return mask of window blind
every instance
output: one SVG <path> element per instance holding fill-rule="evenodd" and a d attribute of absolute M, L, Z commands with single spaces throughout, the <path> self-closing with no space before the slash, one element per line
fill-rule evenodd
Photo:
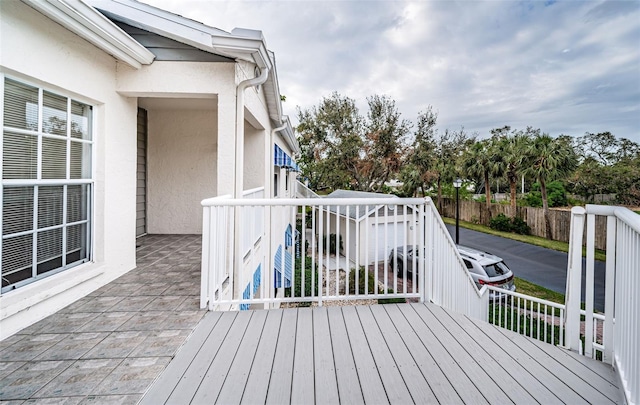
<path fill-rule="evenodd" d="M 92 107 L 68 97 L 17 81 L 5 77 L 4 87 L 2 142 L 3 148 L 2 179 L 2 243 L 1 256 L 2 291 L 22 286 L 45 276 L 89 260 L 90 256 L 90 214 L 93 182 L 92 175 Z"/>

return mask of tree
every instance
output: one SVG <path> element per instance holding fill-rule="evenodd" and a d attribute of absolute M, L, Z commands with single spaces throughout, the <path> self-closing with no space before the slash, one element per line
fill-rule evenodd
<path fill-rule="evenodd" d="M 441 213 L 442 211 L 442 186 L 446 183 L 450 183 L 461 174 L 460 160 L 463 153 L 475 140 L 476 134 L 469 136 L 462 127 L 459 131 L 451 131 L 446 129 L 443 134 L 436 138 L 435 143 L 434 155 L 435 163 L 433 167 L 434 181 L 437 188 L 437 192 L 438 206 Z"/>
<path fill-rule="evenodd" d="M 301 150 L 301 155 L 299 161 L 303 176 L 309 179 L 310 186 L 315 190 L 343 188 L 353 188 L 353 184 L 357 179 L 358 162 L 361 158 L 361 152 L 363 145 L 362 135 L 363 120 L 359 113 L 354 100 L 334 92 L 331 96 L 323 99 L 319 105 L 306 110 L 298 110 L 298 116 L 299 124 L 297 128 Z"/>
<path fill-rule="evenodd" d="M 640 159 L 640 145 L 625 138 L 618 139 L 609 132 L 603 132 L 597 134 L 587 133 L 582 137 L 578 138 L 576 143 L 580 162 L 578 168 L 568 181 L 573 192 L 581 196 L 587 201 L 593 201 L 594 195 L 599 194 L 611 193 L 616 194 L 618 202 L 632 205 L 640 203 L 640 196 L 636 196 L 640 185 L 640 174 L 638 170 Z"/>
<path fill-rule="evenodd" d="M 401 170 L 401 178 L 403 182 L 403 193 L 406 195 L 415 195 L 416 190 L 420 188 L 422 195 L 426 195 L 426 190 L 432 183 L 437 176 L 434 170 L 436 163 L 435 151 L 436 149 L 436 139 L 437 129 L 435 128 L 437 120 L 437 114 L 430 105 L 426 111 L 419 113 L 417 120 L 417 126 L 412 144 L 407 152 L 407 165 Z"/>
<path fill-rule="evenodd" d="M 358 183 L 358 189 L 365 191 L 371 191 L 380 192 L 385 183 L 390 180 L 391 176 L 399 173 L 403 161 L 405 150 L 404 139 L 410 128 L 410 123 L 402 118 L 395 105 L 395 101 L 386 96 L 375 95 L 368 98 L 369 111 L 367 116 L 366 131 L 363 140 L 363 156 L 359 163 L 359 173 L 361 177 Z"/>
<path fill-rule="evenodd" d="M 490 217 L 491 196 L 490 185 L 490 179 L 496 170 L 496 162 L 494 152 L 492 149 L 492 142 L 489 138 L 474 142 L 462 155 L 462 169 L 466 176 L 474 178 L 480 178 L 484 181 L 485 187 L 485 197 L 487 217 Z"/>
<path fill-rule="evenodd" d="M 496 143 L 496 153 L 499 157 L 498 165 L 502 166 L 500 172 L 504 173 L 509 184 L 510 194 L 511 217 L 516 218 L 517 196 L 517 183 L 523 171 L 525 158 L 526 149 L 532 137 L 539 133 L 539 130 L 535 130 L 529 127 L 524 131 L 510 132 L 510 126 L 490 130 Z"/>
<path fill-rule="evenodd" d="M 410 123 L 402 118 L 395 105 L 394 101 L 388 97 L 375 95 L 367 99 L 369 108 L 366 120 L 359 113 L 354 100 L 334 92 L 331 96 L 322 100 L 319 106 L 304 110 L 298 110 L 299 125 L 296 129 L 300 135 L 301 157 L 299 161 L 303 175 L 309 179 L 311 187 L 315 189 L 347 189 L 379 192 L 387 181 L 397 174 L 402 166 L 405 152 L 404 139 L 410 128 Z"/>
<path fill-rule="evenodd" d="M 552 236 L 551 226 L 549 216 L 549 208 L 547 192 L 547 182 L 561 176 L 569 174 L 577 166 L 577 156 L 574 150 L 571 137 L 565 136 L 554 138 L 547 134 L 538 134 L 533 139 L 527 150 L 527 165 L 525 173 L 535 178 L 540 185 L 540 189 L 546 228 L 546 237 L 551 240 Z"/>

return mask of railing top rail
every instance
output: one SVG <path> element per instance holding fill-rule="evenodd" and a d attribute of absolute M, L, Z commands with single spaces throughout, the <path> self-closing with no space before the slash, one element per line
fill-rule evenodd
<path fill-rule="evenodd" d="M 252 189 L 246 190 L 243 191 L 243 196 L 246 196 L 257 192 L 264 191 L 264 187 L 257 187 Z"/>
<path fill-rule="evenodd" d="M 229 194 L 225 194 L 227 195 L 223 195 L 215 197 L 208 198 L 201 201 L 201 205 L 204 206 L 218 205 L 218 203 L 222 200 L 229 200 L 233 197 Z"/>
<path fill-rule="evenodd" d="M 547 305 L 547 306 L 559 309 L 565 309 L 565 305 L 531 296 L 513 291 L 505 291 L 504 289 L 497 287 L 485 285 L 486 289 L 506 294 L 514 297 L 524 299 L 536 303 Z"/>
<path fill-rule="evenodd" d="M 587 214 L 591 214 L 605 216 L 614 216 L 623 221 L 632 228 L 633 228 L 635 232 L 640 233 L 640 215 L 633 212 L 627 208 L 618 206 L 610 206 L 587 204 L 585 208 Z"/>
<path fill-rule="evenodd" d="M 313 206 L 339 206 L 356 205 L 360 206 L 381 205 L 426 205 L 428 200 L 421 198 L 327 198 L 315 198 L 261 199 L 233 199 L 216 197 L 203 200 L 201 206 L 215 206 L 219 205 L 226 206 L 298 206 L 302 205 Z"/>

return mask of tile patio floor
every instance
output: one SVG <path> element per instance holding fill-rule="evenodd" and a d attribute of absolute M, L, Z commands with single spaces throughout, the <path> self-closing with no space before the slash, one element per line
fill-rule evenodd
<path fill-rule="evenodd" d="M 53 315 L 0 342 L 0 404 L 136 404 L 155 378 L 161 373 L 206 312 L 199 309 L 201 245 L 200 235 L 150 235 L 138 239 L 137 268 Z"/>

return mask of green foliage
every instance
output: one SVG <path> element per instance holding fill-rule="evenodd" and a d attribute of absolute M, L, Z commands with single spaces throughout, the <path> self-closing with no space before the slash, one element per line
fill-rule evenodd
<path fill-rule="evenodd" d="M 512 231 L 518 234 L 524 235 L 528 235 L 531 233 L 531 229 L 527 223 L 523 220 L 521 218 L 515 217 L 516 218 L 512 218 L 511 227 L 512 227 Z"/>
<path fill-rule="evenodd" d="M 588 202 L 593 202 L 594 195 L 612 193 L 616 194 L 618 203 L 633 205 L 640 205 L 640 145 L 625 138 L 616 139 L 610 132 L 597 133 L 599 134 L 587 133 L 576 141 L 581 162 L 578 168 L 568 179 L 568 184 L 570 191 L 582 197 Z"/>
<path fill-rule="evenodd" d="M 524 235 L 528 235 L 532 232 L 530 228 L 525 221 L 517 217 L 513 218 L 509 218 L 502 213 L 490 219 L 490 228 L 498 231 L 507 232 L 513 232 Z"/>
<path fill-rule="evenodd" d="M 381 294 L 385 291 L 382 289 L 378 288 L 378 284 L 373 275 L 367 271 L 363 265 L 357 271 L 353 270 L 349 272 L 349 294 L 356 295 L 356 285 L 358 286 L 357 293 L 361 295 L 365 295 L 365 287 L 366 285 L 368 294 L 373 294 L 377 293 Z M 404 303 L 407 301 L 403 298 L 387 298 L 383 299 L 378 299 L 379 304 Z M 393 289 L 388 289 L 387 293 L 393 293 Z M 356 274 L 358 279 L 356 284 Z"/>
<path fill-rule="evenodd" d="M 509 218 L 507 217 L 502 213 L 501 213 L 496 216 L 490 219 L 490 228 L 500 231 L 509 232 L 511 231 L 511 222 Z"/>
<path fill-rule="evenodd" d="M 553 181 L 547 184 L 548 202 L 550 207 L 559 207 L 566 206 L 568 202 L 567 199 L 566 191 L 563 185 L 560 181 Z M 543 207 L 540 187 L 540 183 L 534 183 L 532 187 L 532 191 L 529 192 L 525 198 L 529 206 L 536 207 Z"/>
<path fill-rule="evenodd" d="M 489 305 L 489 314 L 488 318 L 489 322 L 503 328 L 524 334 L 530 335 L 536 337 L 540 336 L 540 340 L 556 345 L 565 343 L 560 341 L 560 326 L 552 324 L 546 321 L 544 317 L 540 318 L 534 317 L 533 314 L 522 314 L 516 309 L 512 309 L 510 306 L 498 303 L 494 303 Z"/>
<path fill-rule="evenodd" d="M 305 110 L 298 110 L 298 119 L 300 123 L 297 128 L 301 150 L 299 161 L 303 176 L 309 179 L 311 188 L 316 190 L 327 189 L 347 189 L 379 192 L 385 183 L 398 174 L 403 163 L 405 152 L 405 138 L 409 131 L 410 122 L 401 118 L 394 101 L 386 96 L 373 95 L 367 99 L 369 109 L 366 118 L 360 115 L 354 100 L 334 92 L 330 97 L 324 98 L 318 106 Z"/>
<path fill-rule="evenodd" d="M 304 278 L 304 297 L 318 296 L 320 292 L 320 286 L 318 282 L 320 279 L 320 272 L 316 263 L 315 268 L 315 276 L 314 273 L 314 268 L 312 264 L 312 258 L 308 256 L 305 257 Z M 294 297 L 302 297 L 302 260 L 299 258 L 295 260 L 294 277 Z M 291 288 L 285 288 L 284 293 L 285 297 L 291 297 Z M 310 306 L 311 302 L 301 302 L 300 306 Z"/>

